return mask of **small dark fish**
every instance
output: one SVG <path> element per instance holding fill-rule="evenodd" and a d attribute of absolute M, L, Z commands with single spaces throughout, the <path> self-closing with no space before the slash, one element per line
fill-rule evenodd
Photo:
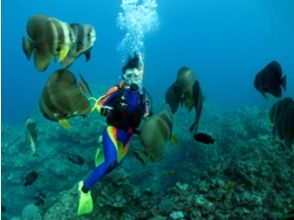
<path fill-rule="evenodd" d="M 45 203 L 46 196 L 43 192 L 39 191 L 38 193 L 34 198 L 34 204 L 37 206 L 43 206 Z"/>
<path fill-rule="evenodd" d="M 84 164 L 84 160 L 83 157 L 80 156 L 75 154 L 72 154 L 68 156 L 68 160 L 75 164 L 82 165 Z"/>
<path fill-rule="evenodd" d="M 209 135 L 205 133 L 197 133 L 193 135 L 194 139 L 198 142 L 200 142 L 206 144 L 213 144 L 215 140 Z"/>
<path fill-rule="evenodd" d="M 1 213 L 5 212 L 6 210 L 6 206 L 1 204 Z"/>
<path fill-rule="evenodd" d="M 23 185 L 26 186 L 32 185 L 36 180 L 38 178 L 38 174 L 34 171 L 30 172 L 25 178 L 25 181 Z"/>
<path fill-rule="evenodd" d="M 39 197 L 34 197 L 34 204 L 37 206 L 43 206 L 45 204 L 45 200 Z"/>
<path fill-rule="evenodd" d="M 267 65 L 259 72 L 257 74 L 254 81 L 254 86 L 266 99 L 267 97 L 265 93 L 269 93 L 273 95 L 275 97 L 280 98 L 282 95 L 282 87 L 285 91 L 286 89 L 286 76 L 282 76 L 282 69 L 280 65 L 277 61 L 273 61 Z"/>

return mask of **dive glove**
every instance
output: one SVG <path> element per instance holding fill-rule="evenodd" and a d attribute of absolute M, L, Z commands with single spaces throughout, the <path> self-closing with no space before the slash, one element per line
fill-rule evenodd
<path fill-rule="evenodd" d="M 83 181 L 80 181 L 79 184 L 78 188 L 80 193 L 80 195 L 77 214 L 79 216 L 85 214 L 91 213 L 93 209 L 93 201 L 91 196 L 91 192 L 89 191 L 85 193 L 82 188 L 83 188 Z"/>

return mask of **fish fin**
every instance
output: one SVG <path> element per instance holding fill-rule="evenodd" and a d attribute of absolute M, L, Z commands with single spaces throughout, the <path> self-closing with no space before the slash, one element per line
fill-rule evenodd
<path fill-rule="evenodd" d="M 191 125 L 189 130 L 191 131 L 189 132 L 195 133 L 196 133 L 196 132 L 198 129 L 199 124 L 199 120 L 195 119 L 195 120 L 192 125 Z"/>
<path fill-rule="evenodd" d="M 75 60 L 75 58 L 71 56 L 67 56 L 61 63 L 62 63 L 62 67 L 65 68 L 66 68 L 70 67 Z"/>
<path fill-rule="evenodd" d="M 49 64 L 53 58 L 54 57 L 47 53 L 45 53 L 42 51 L 40 51 L 36 50 L 35 53 L 35 58 L 34 56 L 35 60 L 34 59 L 35 63 L 35 66 L 38 71 L 44 71 L 48 68 Z"/>
<path fill-rule="evenodd" d="M 69 123 L 67 119 L 62 119 L 58 120 L 58 122 L 63 128 L 68 129 L 72 127 Z"/>
<path fill-rule="evenodd" d="M 135 149 L 133 149 L 131 150 L 134 155 L 136 158 L 137 159 L 143 164 L 145 165 L 145 164 L 151 160 L 149 158 L 143 150 Z"/>
<path fill-rule="evenodd" d="M 62 62 L 67 56 L 69 52 L 70 48 L 69 47 L 65 47 L 60 51 L 59 58 L 58 62 Z"/>
<path fill-rule="evenodd" d="M 266 92 L 261 91 L 262 96 L 267 99 L 268 99 L 268 96 L 264 93 Z"/>
<path fill-rule="evenodd" d="M 173 114 L 175 114 L 177 111 L 180 103 L 182 105 L 184 101 L 184 97 L 183 99 L 182 94 L 177 87 L 175 83 L 173 83 L 168 89 L 165 94 L 165 100 L 166 102 L 169 106 L 172 113 Z"/>
<path fill-rule="evenodd" d="M 87 51 L 84 53 L 86 58 L 86 62 L 88 62 L 90 59 L 91 55 L 90 51 Z"/>
<path fill-rule="evenodd" d="M 190 127 L 189 129 L 191 133 L 192 131 L 193 133 L 194 124 L 194 122 Z"/>
<path fill-rule="evenodd" d="M 178 142 L 177 138 L 175 134 L 172 134 L 171 138 L 170 139 L 173 144 L 177 146 L 178 146 Z"/>
<path fill-rule="evenodd" d="M 279 98 L 282 96 L 282 89 L 279 85 L 277 88 L 272 91 L 271 92 L 271 93 L 274 97 Z"/>
<path fill-rule="evenodd" d="M 79 73 L 79 88 L 80 88 L 82 92 L 87 94 L 91 97 L 92 97 L 92 93 L 88 84 L 83 77 L 81 73 Z"/>
<path fill-rule="evenodd" d="M 285 74 L 281 80 L 281 85 L 284 90 L 286 90 L 286 84 L 287 86 L 286 81 L 286 76 Z"/>
<path fill-rule="evenodd" d="M 22 47 L 23 45 L 23 50 L 28 60 L 30 60 L 33 53 L 34 48 L 33 47 L 33 42 L 28 39 L 25 39 L 23 36 L 23 42 Z"/>

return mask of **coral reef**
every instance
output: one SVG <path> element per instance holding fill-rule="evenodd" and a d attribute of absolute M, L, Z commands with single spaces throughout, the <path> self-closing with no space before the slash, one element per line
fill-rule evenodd
<path fill-rule="evenodd" d="M 207 132 L 215 138 L 215 144 L 209 146 L 195 142 L 189 130 L 190 124 L 195 116 L 180 109 L 174 119 L 174 132 L 178 138 L 178 147 L 170 143 L 163 160 L 159 163 L 149 163 L 144 166 L 130 153 L 123 163 L 93 187 L 92 192 L 94 203 L 94 210 L 91 214 L 82 216 L 78 218 L 76 214 L 78 199 L 77 183 L 87 175 L 94 166 L 93 155 L 95 155 L 98 137 L 103 128 L 104 120 L 93 113 L 85 119 L 77 118 L 70 121 L 74 128 L 65 130 L 55 123 L 47 122 L 38 115 L 34 115 L 39 131 L 39 145 L 35 156 L 31 155 L 30 150 L 25 141 L 24 126 L 14 127 L 2 124 L 2 203 L 7 209 L 2 215 L 3 219 L 114 219 L 153 219 L 278 219 L 289 211 L 294 209 L 294 154 L 293 150 L 283 148 L 272 136 L 270 123 L 268 117 L 268 110 L 261 110 L 256 107 L 245 106 L 233 111 L 221 111 L 207 105 L 200 122 L 199 131 Z M 23 183 L 25 175 L 32 171 L 36 171 L 40 176 L 31 186 L 25 187 Z M 72 163 L 66 158 L 73 153 L 79 155 L 86 161 L 81 165 Z M 133 146 L 140 147 L 139 137 L 134 137 Z M 41 194 L 43 202 L 36 203 L 36 197 Z"/>

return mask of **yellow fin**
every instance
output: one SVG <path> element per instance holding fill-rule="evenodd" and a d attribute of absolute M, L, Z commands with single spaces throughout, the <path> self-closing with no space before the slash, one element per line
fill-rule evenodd
<path fill-rule="evenodd" d="M 63 48 L 60 52 L 59 58 L 58 62 L 62 62 L 66 57 L 68 54 L 70 48 L 68 47 Z"/>
<path fill-rule="evenodd" d="M 175 134 L 172 134 L 171 138 L 170 139 L 173 144 L 178 145 L 178 143 L 177 138 Z"/>
<path fill-rule="evenodd" d="M 84 193 L 82 190 L 83 183 L 81 180 L 79 183 L 78 189 L 79 187 L 80 196 L 79 200 L 78 207 L 77 215 L 80 216 L 82 215 L 91 213 L 93 210 L 93 200 L 91 195 L 91 191 Z"/>
<path fill-rule="evenodd" d="M 228 181 L 224 186 L 225 189 L 227 190 L 231 190 L 235 188 L 236 183 L 232 181 Z"/>
<path fill-rule="evenodd" d="M 63 128 L 68 129 L 72 127 L 67 120 L 68 119 L 62 119 L 58 120 L 58 122 Z"/>

